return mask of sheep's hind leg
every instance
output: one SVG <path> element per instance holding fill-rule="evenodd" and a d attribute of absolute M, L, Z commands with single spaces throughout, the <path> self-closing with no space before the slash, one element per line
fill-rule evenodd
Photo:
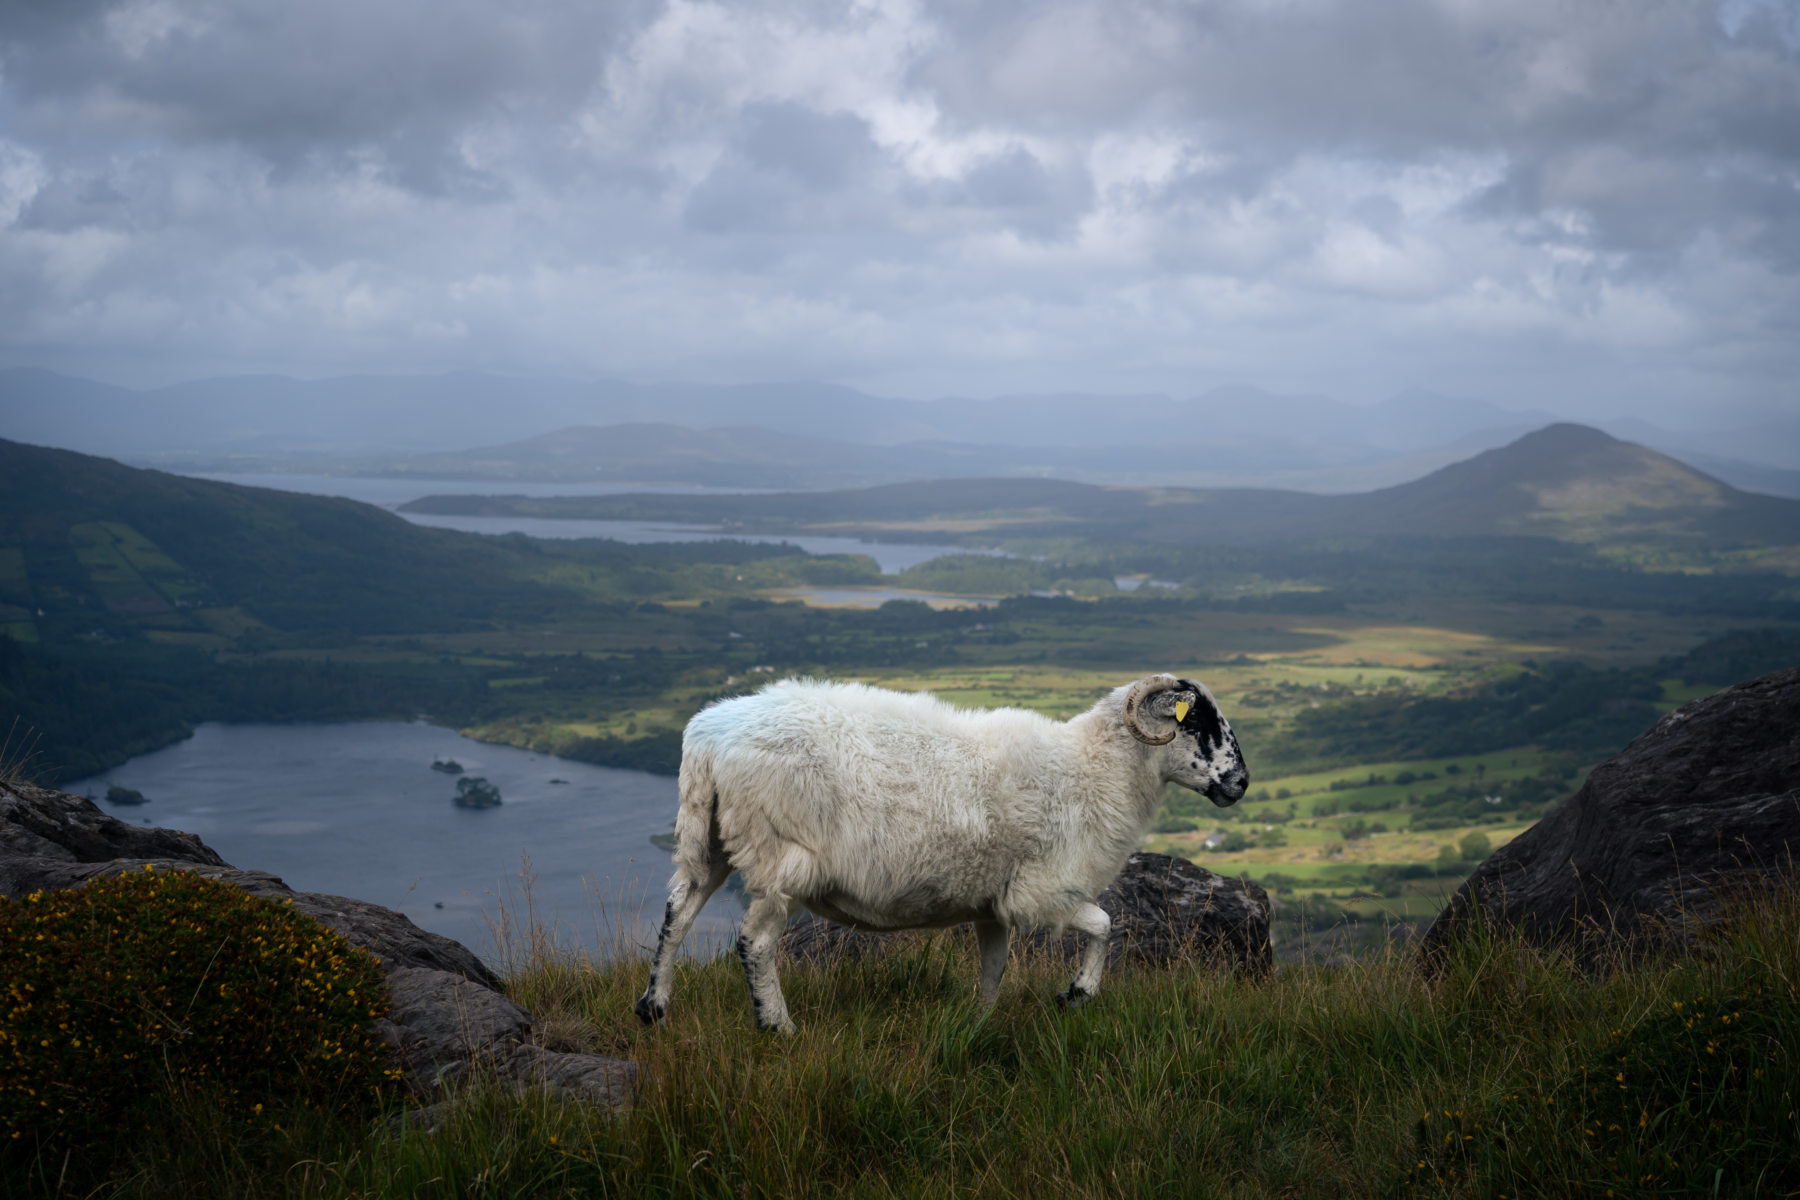
<path fill-rule="evenodd" d="M 674 883 L 667 901 L 647 990 L 634 1006 L 637 1016 L 646 1024 L 652 1024 L 664 1016 L 670 999 L 675 962 L 680 945 L 705 903 L 729 875 L 730 865 L 722 856 L 708 865 L 706 879 L 696 881 L 684 870 Z"/>
<path fill-rule="evenodd" d="M 1073 1007 L 1085 1003 L 1097 992 L 1110 941 L 1111 921 L 1105 911 L 1093 904 L 1086 904 L 1074 914 L 1068 922 L 1069 927 L 1086 936 L 1081 965 L 1074 980 L 1066 991 L 1055 996 L 1058 1004 Z"/>
<path fill-rule="evenodd" d="M 793 1034 L 797 1028 L 788 1013 L 780 986 L 775 963 L 779 938 L 786 925 L 791 906 L 783 899 L 765 896 L 753 899 L 743 920 L 737 946 L 751 996 L 756 1022 L 761 1030 Z"/>
<path fill-rule="evenodd" d="M 984 1007 L 992 1007 L 996 1001 L 1001 981 L 1006 968 L 1011 929 L 1000 921 L 978 920 L 975 924 L 980 963 L 979 997 Z"/>

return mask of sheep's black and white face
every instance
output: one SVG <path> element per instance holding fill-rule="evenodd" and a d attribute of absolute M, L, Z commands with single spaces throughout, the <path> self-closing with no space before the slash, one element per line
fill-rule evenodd
<path fill-rule="evenodd" d="M 1246 792 L 1250 780 L 1237 740 L 1209 691 L 1198 682 L 1182 679 L 1179 687 L 1160 693 L 1144 702 L 1143 710 L 1165 730 L 1164 720 L 1177 726 L 1176 737 L 1164 748 L 1166 778 L 1205 795 L 1219 807 L 1234 805 Z"/>

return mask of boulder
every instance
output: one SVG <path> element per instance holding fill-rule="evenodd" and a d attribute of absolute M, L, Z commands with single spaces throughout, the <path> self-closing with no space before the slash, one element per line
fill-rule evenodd
<path fill-rule="evenodd" d="M 103 813 L 94 803 L 83 798 L 25 784 L 0 784 L 0 893 L 16 895 L 40 888 L 63 887 L 68 883 L 49 882 L 82 865 L 122 859 L 179 861 L 223 867 L 225 862 L 193 834 L 129 825 Z"/>
<path fill-rule="evenodd" d="M 1641 944 L 1667 938 L 1686 940 L 1720 918 L 1722 903 L 1794 873 L 1800 850 L 1800 672 L 1798 667 L 1740 684 L 1678 708 L 1592 773 L 1577 794 L 1486 860 L 1459 890 L 1425 935 L 1422 951 L 1434 957 L 1478 918 L 1539 943 L 1578 944 L 1592 950 L 1613 942 Z"/>
<path fill-rule="evenodd" d="M 1263 889 L 1246 880 L 1219 875 L 1184 859 L 1148 852 L 1133 853 L 1118 876 L 1099 896 L 1096 903 L 1112 918 L 1113 932 L 1108 955 L 1109 966 L 1132 962 L 1161 967 L 1201 960 L 1261 974 L 1271 964 L 1270 901 Z M 887 952 L 903 934 L 857 932 L 813 917 L 793 924 L 782 937 L 782 950 L 795 961 L 816 964 L 840 957 L 855 958 Z M 1055 935 L 1038 930 L 1026 935 L 1026 942 L 1075 958 L 1083 940 L 1076 934 Z"/>
<path fill-rule="evenodd" d="M 603 1056 L 557 1052 L 532 1044 L 532 1017 L 501 994 L 499 980 L 474 953 L 456 941 L 419 928 L 403 914 L 362 900 L 293 890 L 271 873 L 233 868 L 193 834 L 128 825 L 100 811 L 89 799 L 31 785 L 0 783 L 0 893 L 8 896 L 77 886 L 92 878 L 155 866 L 158 870 L 190 870 L 278 901 L 292 900 L 294 909 L 321 922 L 379 958 L 387 979 L 391 1012 L 379 1025 L 384 1040 L 393 1048 L 415 1093 L 428 1098 L 476 1064 L 518 1084 L 547 1087 L 578 1099 L 615 1106 L 628 1101 L 636 1072 L 635 1064 Z"/>

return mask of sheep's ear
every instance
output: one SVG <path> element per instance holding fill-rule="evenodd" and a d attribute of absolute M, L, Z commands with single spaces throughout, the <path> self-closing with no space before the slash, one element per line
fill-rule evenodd
<path fill-rule="evenodd" d="M 1185 700 L 1181 700 L 1176 703 L 1174 713 L 1175 719 L 1178 723 L 1184 721 L 1191 706 L 1189 702 Z"/>

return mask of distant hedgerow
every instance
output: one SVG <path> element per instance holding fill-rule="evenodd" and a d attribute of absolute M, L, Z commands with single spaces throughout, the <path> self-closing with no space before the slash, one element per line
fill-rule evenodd
<path fill-rule="evenodd" d="M 108 1129 L 174 1088 L 208 1091 L 248 1118 L 274 1102 L 338 1109 L 365 1104 L 397 1076 L 371 1024 L 387 1007 L 378 961 L 334 932 L 288 907 L 191 872 L 145 869 L 74 888 L 0 901 L 0 1138 L 79 1137 L 85 1130 Z"/>

